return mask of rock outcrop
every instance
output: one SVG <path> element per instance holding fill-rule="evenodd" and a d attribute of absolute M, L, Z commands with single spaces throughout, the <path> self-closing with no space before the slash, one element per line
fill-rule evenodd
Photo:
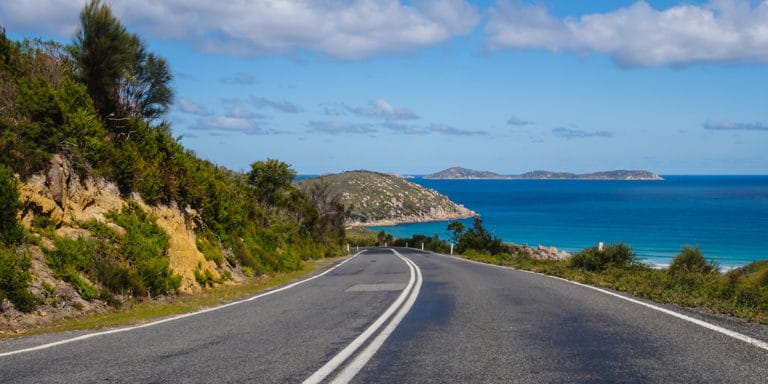
<path fill-rule="evenodd" d="M 524 253 L 528 256 L 535 259 L 544 260 L 564 260 L 570 258 L 571 256 L 568 252 L 559 250 L 553 246 L 547 247 L 543 245 L 539 245 L 535 248 L 526 245 L 522 247 Z"/>
<path fill-rule="evenodd" d="M 201 289 L 195 279 L 194 273 L 195 269 L 209 270 L 214 276 L 219 277 L 214 263 L 205 259 L 204 255 L 199 251 L 196 244 L 195 225 L 196 212 L 190 209 L 182 210 L 175 206 L 147 206 L 136 193 L 127 200 L 122 197 L 116 185 L 101 178 L 88 177 L 83 180 L 73 171 L 68 161 L 60 156 L 56 155 L 52 159 L 48 172 L 34 175 L 19 186 L 20 200 L 23 205 L 20 215 L 21 224 L 29 228 L 36 217 L 45 216 L 56 226 L 56 235 L 72 238 L 88 235 L 88 231 L 79 227 L 78 223 L 93 221 L 107 222 L 105 214 L 112 211 L 119 211 L 130 200 L 136 201 L 147 213 L 156 218 L 156 223 L 170 236 L 168 254 L 171 269 L 182 277 L 181 291 L 190 292 Z M 111 222 L 107 224 L 119 232 L 124 230 Z"/>

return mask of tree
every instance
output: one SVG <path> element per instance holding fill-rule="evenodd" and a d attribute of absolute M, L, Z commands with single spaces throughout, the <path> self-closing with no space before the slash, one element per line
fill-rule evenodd
<path fill-rule="evenodd" d="M 163 58 L 148 52 L 138 35 L 129 33 L 119 20 L 112 15 L 110 8 L 99 0 L 91 0 L 80 13 L 81 26 L 76 35 L 72 52 L 78 67 L 80 77 L 85 83 L 97 109 L 103 118 L 114 116 L 121 118 L 130 117 L 153 120 L 166 112 L 173 99 L 173 92 L 170 86 L 172 76 L 167 63 Z"/>
<path fill-rule="evenodd" d="M 267 159 L 267 161 L 258 161 L 251 164 L 251 170 L 248 174 L 247 178 L 248 182 L 254 193 L 256 199 L 265 207 L 273 207 L 278 203 L 282 192 L 288 187 L 296 176 L 296 172 L 287 163 L 274 159 Z"/>
<path fill-rule="evenodd" d="M 453 221 L 455 222 L 451 222 L 448 226 L 447 229 L 453 233 L 452 236 L 452 241 L 455 245 L 459 240 L 461 236 L 464 232 L 465 228 L 464 224 L 459 221 Z"/>
<path fill-rule="evenodd" d="M 76 33 L 72 50 L 72 54 L 79 70 L 79 76 L 86 85 L 89 93 L 93 99 L 95 106 L 103 118 L 118 113 L 118 87 L 128 71 L 138 48 L 138 38 L 128 33 L 126 29 L 118 19 L 114 17 L 109 7 L 98 0 L 91 0 L 83 9 L 80 14 L 81 25 Z"/>
<path fill-rule="evenodd" d="M 167 63 L 163 58 L 151 53 L 146 53 L 143 44 L 139 42 L 133 69 L 120 83 L 119 92 L 120 105 L 122 109 L 121 115 L 126 116 L 144 118 L 148 120 L 154 120 L 166 112 L 173 99 L 173 91 L 169 85 L 173 78 Z"/>

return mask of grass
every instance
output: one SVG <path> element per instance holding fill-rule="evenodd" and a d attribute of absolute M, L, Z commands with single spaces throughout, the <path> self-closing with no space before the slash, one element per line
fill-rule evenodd
<path fill-rule="evenodd" d="M 83 330 L 93 330 L 141 324 L 173 316 L 192 312 L 249 297 L 257 293 L 307 276 L 314 273 L 328 268 L 341 258 L 337 257 L 310 261 L 303 263 L 300 270 L 284 273 L 278 273 L 268 277 L 250 278 L 245 282 L 234 285 L 223 285 L 194 294 L 186 294 L 167 297 L 166 301 L 141 301 L 126 305 L 119 309 L 110 309 L 104 314 L 92 314 L 66 320 L 53 324 L 44 325 L 19 334 L 13 333 L 0 333 L 0 339 L 4 339 L 37 334 Z"/>

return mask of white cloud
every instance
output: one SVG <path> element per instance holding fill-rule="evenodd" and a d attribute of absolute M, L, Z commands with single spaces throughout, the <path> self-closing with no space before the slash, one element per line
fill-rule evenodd
<path fill-rule="evenodd" d="M 218 116 L 216 117 L 199 119 L 196 125 L 191 127 L 192 129 L 199 130 L 205 130 L 217 132 L 239 132 L 249 134 L 257 134 L 261 135 L 266 134 L 273 134 L 278 132 L 265 129 L 248 119 L 242 118 L 223 116 Z"/>
<path fill-rule="evenodd" d="M 455 36 L 469 33 L 481 21 L 476 7 L 464 0 L 410 0 L 250 0 L 221 2 L 206 0 L 113 0 L 108 2 L 113 11 L 129 28 L 161 38 L 189 41 L 205 51 L 226 53 L 241 56 L 297 52 L 306 50 L 344 59 L 359 59 L 386 52 L 398 52 L 442 43 Z M 77 25 L 79 12 L 85 1 L 60 0 L 25 0 L 21 1 L 3 1 L 0 5 L 0 20 L 9 21 L 8 29 L 22 31 L 39 30 L 42 26 L 52 33 L 71 36 Z"/>
<path fill-rule="evenodd" d="M 369 124 L 361 123 L 354 123 L 342 121 L 313 121 L 309 123 L 309 125 L 312 131 L 321 133 L 334 135 L 349 134 L 370 134 L 375 133 L 378 131 Z"/>
<path fill-rule="evenodd" d="M 619 64 L 625 66 L 654 66 L 671 65 L 676 66 L 707 62 L 734 63 L 768 63 L 768 1 L 755 2 L 740 0 L 714 0 L 702 5 L 684 4 L 662 10 L 653 9 L 647 2 L 639 1 L 628 7 L 605 13 L 585 15 L 578 18 L 557 19 L 543 6 L 526 4 L 518 0 L 500 0 L 491 11 L 486 30 L 489 34 L 489 46 L 493 49 L 519 49 L 542 48 L 554 51 L 597 52 L 609 54 Z"/>
<path fill-rule="evenodd" d="M 385 100 L 381 99 L 378 99 L 371 101 L 369 107 L 365 108 L 357 108 L 346 106 L 347 111 L 359 116 L 377 118 L 388 120 L 412 120 L 420 118 L 415 113 L 405 108 L 397 107 L 394 106 Z"/>
<path fill-rule="evenodd" d="M 211 114 L 204 105 L 199 104 L 189 101 L 185 99 L 180 99 L 175 103 L 181 112 L 201 116 L 206 116 Z"/>
<path fill-rule="evenodd" d="M 768 131 L 768 124 L 761 123 L 757 122 L 751 123 L 743 123 L 727 121 L 718 122 L 708 121 L 703 124 L 703 128 L 709 130 L 732 131 Z"/>
<path fill-rule="evenodd" d="M 286 100 L 275 100 L 262 97 L 251 96 L 249 100 L 251 104 L 258 108 L 271 108 L 282 112 L 289 113 L 299 113 L 304 110 L 298 105 Z"/>

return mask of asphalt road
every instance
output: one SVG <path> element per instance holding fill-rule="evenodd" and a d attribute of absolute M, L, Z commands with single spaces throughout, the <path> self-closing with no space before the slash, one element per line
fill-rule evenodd
<path fill-rule="evenodd" d="M 0 341 L 0 383 L 187 383 L 234 382 L 251 383 L 337 382 L 374 383 L 511 383 L 616 382 L 765 383 L 768 377 L 768 349 L 639 304 L 575 284 L 525 272 L 484 265 L 413 250 L 371 249 L 312 280 L 220 309 L 147 326 L 105 334 L 81 333 L 48 335 Z M 681 310 L 686 314 L 765 342 L 768 328 Z"/>

